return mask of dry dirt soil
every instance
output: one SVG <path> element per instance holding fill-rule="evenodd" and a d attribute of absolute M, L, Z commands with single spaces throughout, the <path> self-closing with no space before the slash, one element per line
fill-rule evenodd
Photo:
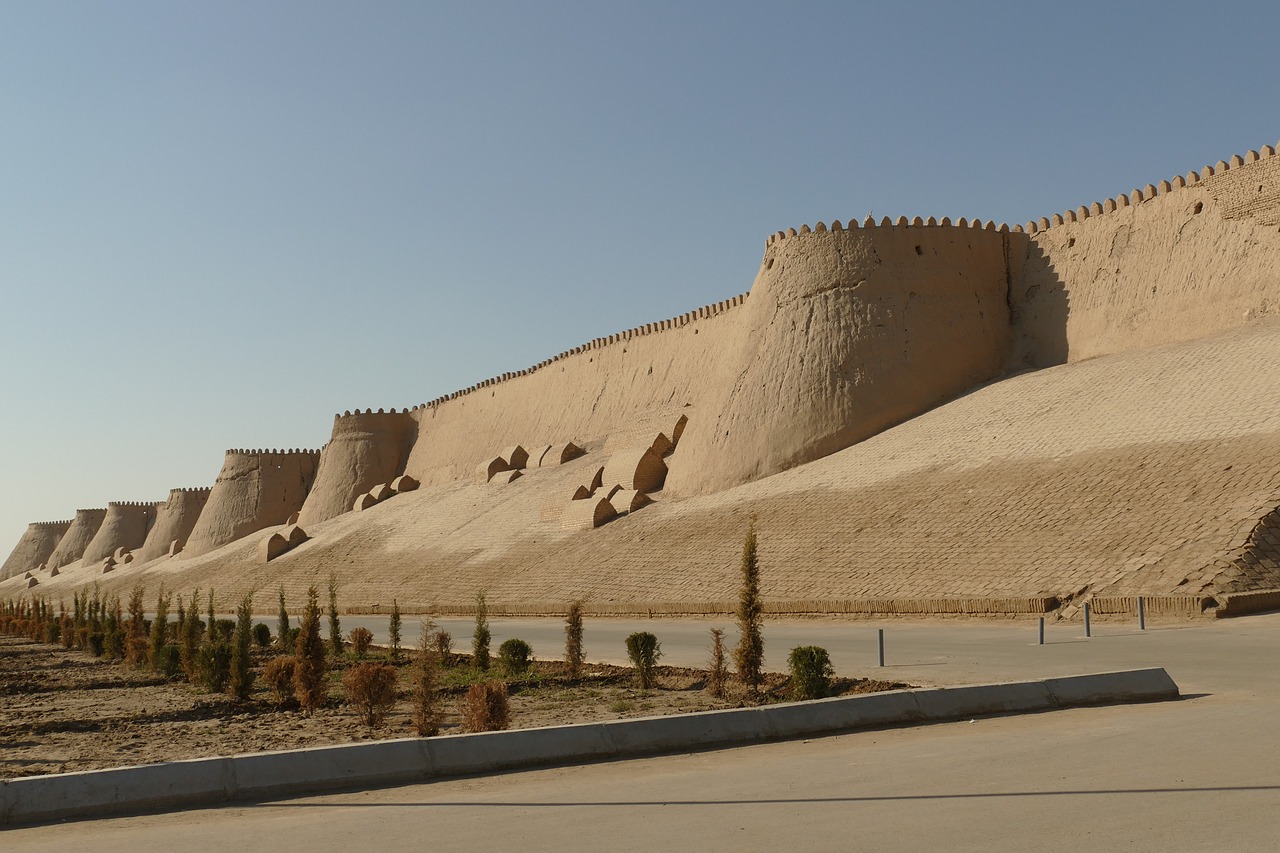
<path fill-rule="evenodd" d="M 277 706 L 259 680 L 249 702 L 237 702 L 224 695 L 205 693 L 184 681 L 167 681 L 153 672 L 104 661 L 87 653 L 8 636 L 0 638 L 0 779 L 251 752 L 413 736 L 408 683 L 414 653 L 406 653 L 398 668 L 401 688 L 395 708 L 378 728 L 369 728 L 342 698 L 341 676 L 351 661 L 345 660 L 330 674 L 330 700 L 310 718 L 293 708 Z M 531 677 L 509 684 L 512 729 L 729 708 L 744 704 L 741 694 L 717 700 L 705 691 L 706 671 L 658 666 L 657 688 L 642 692 L 634 687 L 630 668 L 589 663 L 579 679 L 570 679 L 560 662 L 538 661 Z M 464 666 L 444 675 L 444 735 L 463 732 L 458 704 L 472 678 Z M 836 679 L 831 695 L 873 692 L 910 686 L 894 682 Z M 762 701 L 787 699 L 787 676 L 768 674 Z M 264 651 L 258 662 L 263 663 L 275 653 Z M 385 653 L 378 649 L 370 658 L 385 659 Z"/>

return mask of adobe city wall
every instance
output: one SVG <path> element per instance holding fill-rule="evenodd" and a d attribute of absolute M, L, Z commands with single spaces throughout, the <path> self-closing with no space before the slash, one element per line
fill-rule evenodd
<path fill-rule="evenodd" d="M 226 451 L 222 468 L 183 552 L 183 556 L 198 556 L 269 526 L 284 524 L 292 514 L 299 511 L 315 479 L 320 454 L 318 450 L 235 450 Z"/>
<path fill-rule="evenodd" d="M 78 509 L 70 525 L 46 563 L 50 569 L 60 568 L 80 560 L 106 517 L 107 508 L 98 509 Z"/>
<path fill-rule="evenodd" d="M 200 514 L 207 503 L 212 491 L 210 487 L 200 488 L 182 488 L 170 490 L 168 498 L 158 509 L 154 524 L 135 556 L 141 564 L 181 550 L 194 530 Z"/>
<path fill-rule="evenodd" d="M 707 495 L 827 456 L 1009 373 L 1208 336 L 1280 311 L 1280 162 L 1270 145 L 1212 166 L 1013 228 L 979 220 L 885 219 L 789 229 L 769 237 L 752 291 L 685 314 L 591 341 L 522 370 L 506 373 L 409 409 L 335 415 L 332 439 L 323 451 L 264 456 L 265 451 L 230 451 L 203 508 L 187 500 L 179 513 L 189 528 L 184 554 L 197 557 L 298 514 L 300 524 L 317 525 L 349 512 L 358 497 L 404 473 L 428 486 L 469 479 L 477 466 L 515 444 L 530 448 L 573 442 L 606 459 L 655 424 L 688 420 L 665 486 L 667 498 Z M 48 560 L 50 566 L 82 558 L 98 530 L 91 510 L 69 527 Z M 25 536 L 4 566 L 24 564 L 43 546 Z M 148 560 L 164 555 L 183 535 L 143 545 Z"/>
<path fill-rule="evenodd" d="M 703 406 L 684 431 L 678 465 L 674 465 L 667 484 L 676 494 L 706 494 L 782 471 L 833 453 L 926 410 L 1000 373 L 1007 362 L 1011 339 L 1006 295 L 1011 254 L 1019 255 L 1025 236 L 981 228 L 926 224 L 840 228 L 839 223 L 770 241 L 751 293 L 717 361 Z"/>
<path fill-rule="evenodd" d="M 50 522 L 31 522 L 12 552 L 0 568 L 0 580 L 21 575 L 34 570 L 47 563 L 60 541 L 72 524 L 71 520 Z"/>
<path fill-rule="evenodd" d="M 111 557 L 119 548 L 129 552 L 142 545 L 156 518 L 157 504 L 132 502 L 109 502 L 103 522 L 86 548 L 81 561 L 82 565 L 87 567 Z"/>
<path fill-rule="evenodd" d="M 1280 310 L 1280 161 L 1271 145 L 1210 167 L 1026 224 L 1030 239 L 1022 276 L 1011 284 L 1010 301 L 1016 334 L 1015 365 L 1039 367 L 1193 339 L 1220 332 Z"/>
<path fill-rule="evenodd" d="M 418 431 L 418 421 L 407 411 L 367 411 L 335 415 L 331 439 L 321 451 L 316 478 L 301 509 L 298 523 L 305 527 L 350 511 L 356 498 L 380 483 L 388 483 L 402 473 Z"/>

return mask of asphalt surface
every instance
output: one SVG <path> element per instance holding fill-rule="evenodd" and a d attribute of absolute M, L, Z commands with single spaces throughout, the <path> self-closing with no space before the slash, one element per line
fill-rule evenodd
<path fill-rule="evenodd" d="M 877 731 L 684 755 L 548 769 L 234 807 L 13 829 L 0 834 L 5 851 L 182 849 L 188 851 L 268 848 L 274 851 L 356 850 L 775 850 L 1258 850 L 1275 849 L 1280 831 L 1280 726 L 1275 725 L 1280 682 L 1275 676 L 1280 614 L 1213 623 L 1154 626 L 1144 633 L 1122 622 L 1098 625 L 1093 639 L 1084 640 L 1079 626 L 1049 628 L 1047 646 L 1036 645 L 1036 623 L 885 623 L 888 667 L 876 668 L 874 623 L 796 622 L 770 624 L 766 637 L 776 661 L 792 643 L 825 644 L 842 673 L 877 675 L 920 684 L 973 683 L 1156 665 L 1166 667 L 1184 691 L 1183 700 L 1157 704 L 1071 710 Z M 697 663 L 705 654 L 707 624 L 661 620 L 587 621 L 591 655 L 603 658 L 637 624 L 659 635 L 671 663 Z M 511 633 L 558 652 L 560 624 L 554 621 L 494 620 L 495 641 Z M 460 648 L 469 634 L 469 621 L 457 621 Z M 344 616 L 344 629 L 360 623 Z"/>

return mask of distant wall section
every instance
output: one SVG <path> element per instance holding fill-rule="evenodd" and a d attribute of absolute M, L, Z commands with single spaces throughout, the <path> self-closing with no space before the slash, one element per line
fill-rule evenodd
<path fill-rule="evenodd" d="M 198 556 L 268 526 L 285 524 L 292 514 L 300 510 L 315 479 L 320 453 L 315 450 L 227 450 L 221 470 L 183 552 L 187 556 Z"/>
<path fill-rule="evenodd" d="M 64 521 L 31 523 L 9 556 L 0 568 L 0 580 L 31 571 L 48 562 L 59 542 L 73 523 L 69 521 Z"/>
<path fill-rule="evenodd" d="M 166 501 L 158 507 L 155 523 L 134 558 L 140 562 L 147 562 L 169 554 L 171 545 L 176 541 L 180 549 L 185 546 L 212 492 L 211 487 L 172 489 Z"/>
<path fill-rule="evenodd" d="M 81 559 L 107 515 L 107 508 L 100 509 L 78 509 L 73 520 L 50 557 L 47 564 L 49 568 L 61 568 Z"/>
<path fill-rule="evenodd" d="M 115 553 L 118 548 L 130 551 L 141 546 L 155 521 L 158 503 L 109 502 L 104 520 L 85 550 L 82 560 L 83 565 L 88 566 L 101 561 Z"/>

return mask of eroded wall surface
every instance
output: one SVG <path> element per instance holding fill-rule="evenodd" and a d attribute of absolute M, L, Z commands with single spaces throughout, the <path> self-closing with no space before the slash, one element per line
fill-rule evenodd
<path fill-rule="evenodd" d="M 153 503 L 123 502 L 109 502 L 104 520 L 86 548 L 82 558 L 82 565 L 89 566 L 103 560 L 121 548 L 130 551 L 141 546 L 154 522 L 158 505 Z"/>
<path fill-rule="evenodd" d="M 1193 339 L 1220 332 L 1280 311 L 1280 160 L 1264 149 L 1265 158 L 1215 166 L 1028 225 L 1036 230 L 1028 243 L 1024 271 L 1011 290 L 1017 366 L 1039 367 Z"/>
<path fill-rule="evenodd" d="M 183 552 L 182 556 L 198 556 L 268 526 L 285 524 L 292 514 L 300 510 L 314 481 L 320 453 L 313 450 L 227 450 L 221 470 Z"/>
<path fill-rule="evenodd" d="M 135 556 L 139 562 L 146 562 L 168 554 L 172 543 L 176 541 L 184 548 L 211 494 L 211 488 L 183 488 L 171 490 L 166 501 L 159 506 L 154 524 Z"/>
<path fill-rule="evenodd" d="M 678 494 L 705 494 L 759 478 L 826 456 L 924 411 L 1003 371 L 1012 340 L 1005 296 L 1011 272 L 1007 259 L 1013 244 L 1020 253 L 1026 236 L 981 228 L 921 225 L 823 230 L 772 241 L 744 309 L 726 341 L 703 410 L 689 422 L 667 485 Z"/>
<path fill-rule="evenodd" d="M 335 417 L 331 440 L 322 450 L 315 482 L 300 512 L 299 525 L 306 526 L 323 521 L 351 510 L 355 499 L 377 485 L 387 483 L 404 472 L 410 451 L 417 436 L 417 420 L 410 412 L 379 412 L 345 413 Z"/>
<path fill-rule="evenodd" d="M 0 580 L 10 577 L 24 574 L 46 564 L 56 549 L 59 542 L 71 525 L 72 521 L 32 522 L 0 569 Z"/>
<path fill-rule="evenodd" d="M 107 509 L 78 509 L 71 524 L 61 539 L 47 563 L 49 568 L 60 568 L 80 560 L 106 517 Z"/>

